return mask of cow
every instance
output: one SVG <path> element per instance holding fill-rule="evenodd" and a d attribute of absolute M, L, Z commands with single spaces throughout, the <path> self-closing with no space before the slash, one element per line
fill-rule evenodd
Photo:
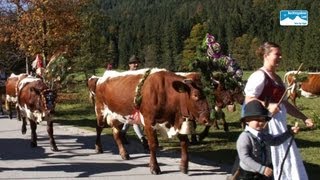
<path fill-rule="evenodd" d="M 290 85 L 291 87 L 288 91 L 288 97 L 292 102 L 295 107 L 296 105 L 296 98 L 302 96 L 309 98 L 319 97 L 320 93 L 320 73 L 318 72 L 305 72 L 289 71 L 284 75 L 284 79 L 285 83 L 289 86 Z"/>
<path fill-rule="evenodd" d="M 30 123 L 31 135 L 31 147 L 37 147 L 37 132 L 36 134 L 37 125 L 43 121 L 47 121 L 47 132 L 49 136 L 50 143 L 52 151 L 58 151 L 53 135 L 53 121 L 51 117 L 53 110 L 54 112 L 56 96 L 57 98 L 56 92 L 48 88 L 48 86 L 44 83 L 42 79 L 29 76 L 18 82 L 17 88 L 17 103 L 19 107 L 21 114 L 22 126 L 21 130 L 22 134 L 26 134 L 27 128 L 26 129 L 27 119 Z"/>
<path fill-rule="evenodd" d="M 17 83 L 28 76 L 28 74 L 24 73 L 17 75 L 13 73 L 8 77 L 8 78 L 5 84 L 5 88 L 6 96 L 5 102 L 7 111 L 9 111 L 9 118 L 12 119 L 12 106 L 15 106 L 17 115 L 17 119 L 20 121 L 21 120 L 19 108 L 17 104 Z"/>
<path fill-rule="evenodd" d="M 226 88 L 226 86 L 222 80 L 215 78 L 217 79 L 212 79 L 214 85 L 210 91 L 214 97 L 214 113 L 212 117 L 213 121 L 213 125 L 218 129 L 219 129 L 218 122 L 220 119 L 222 123 L 224 128 L 224 131 L 228 132 L 228 124 L 225 119 L 225 114 L 222 109 L 226 108 L 227 106 L 228 111 L 233 112 L 236 110 L 235 107 L 235 103 L 237 103 L 241 105 L 243 104 L 245 98 L 243 90 L 243 84 L 239 83 L 236 84 L 234 88 Z M 209 130 L 211 126 L 206 126 L 204 130 L 200 133 L 199 132 L 198 139 L 196 133 L 192 134 L 191 139 L 191 144 L 196 144 L 200 141 L 201 141 L 206 137 L 208 136 Z M 190 78 L 194 79 L 196 77 L 200 82 L 200 74 L 197 72 L 177 72 L 176 74 Z M 196 127 L 196 124 L 193 125 Z"/>
<path fill-rule="evenodd" d="M 214 97 L 214 112 L 211 116 L 212 119 L 213 117 L 213 126 L 219 129 L 218 121 L 221 120 L 225 132 L 226 132 L 230 131 L 229 130 L 228 124 L 225 119 L 225 114 L 223 110 L 226 107 L 229 112 L 233 112 L 236 110 L 235 105 L 235 103 L 242 105 L 244 101 L 245 97 L 244 95 L 243 88 L 240 84 L 236 87 L 233 89 L 226 89 L 222 83 L 218 81 L 214 82 L 217 83 L 215 88 L 213 88 L 212 93 Z M 192 135 L 191 139 L 191 143 L 193 144 L 197 144 L 197 143 L 202 141 L 204 138 L 208 136 L 209 132 L 209 130 L 211 126 L 205 126 L 204 130 L 200 133 L 198 134 L 198 138 L 196 134 Z"/>
<path fill-rule="evenodd" d="M 196 120 L 203 124 L 208 124 L 210 111 L 208 103 L 204 94 L 201 88 L 201 83 L 162 69 L 154 69 L 143 69 L 139 70 L 122 72 L 112 71 L 106 71 L 104 75 L 96 81 L 96 86 L 92 88 L 95 89 L 95 110 L 97 119 L 97 123 L 96 127 L 97 133 L 95 148 L 97 153 L 103 153 L 100 136 L 103 129 L 107 124 L 112 127 L 114 139 L 118 147 L 120 156 L 125 160 L 129 159 L 130 157 L 122 143 L 120 136 L 121 124 L 127 121 L 134 123 L 140 123 L 144 125 L 144 130 L 148 140 L 150 155 L 149 167 L 152 174 L 160 174 L 161 172 L 156 156 L 157 140 L 156 130 L 166 131 L 169 138 L 176 134 L 180 140 L 181 150 L 180 172 L 188 173 L 188 134 L 184 134 L 184 129 L 181 129 L 182 125 L 189 120 Z"/>

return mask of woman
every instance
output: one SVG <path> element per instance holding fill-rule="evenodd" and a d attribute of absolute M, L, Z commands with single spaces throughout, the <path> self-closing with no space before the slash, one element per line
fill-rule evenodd
<path fill-rule="evenodd" d="M 258 100 L 264 104 L 268 109 L 272 116 L 271 120 L 268 124 L 270 134 L 277 135 L 283 133 L 287 130 L 286 113 L 296 118 L 303 120 L 307 127 L 313 127 L 313 121 L 306 116 L 286 100 L 280 101 L 283 94 L 286 93 L 286 88 L 280 77 L 276 74 L 276 70 L 281 60 L 281 50 L 280 46 L 272 42 L 266 42 L 257 49 L 257 54 L 263 61 L 263 66 L 252 74 L 249 78 L 245 88 L 245 104 L 253 100 Z M 274 178 L 278 180 L 280 175 L 282 179 L 295 179 L 304 180 L 308 179 L 300 154 L 294 141 L 290 144 L 290 140 L 288 140 L 281 145 L 271 147 L 271 153 L 273 166 Z M 283 159 L 289 146 L 290 150 L 285 160 Z M 284 165 L 281 169 L 281 164 L 284 160 Z"/>

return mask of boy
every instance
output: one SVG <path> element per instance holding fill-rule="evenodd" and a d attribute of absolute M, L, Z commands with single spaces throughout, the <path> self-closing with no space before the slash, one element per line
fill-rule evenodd
<path fill-rule="evenodd" d="M 267 109 L 257 100 L 249 101 L 244 108 L 244 114 L 240 121 L 246 123 L 245 131 L 241 133 L 237 141 L 237 150 L 240 161 L 239 178 L 243 180 L 246 179 L 250 180 L 255 179 L 273 179 L 273 174 L 270 151 L 270 146 L 276 146 L 281 144 L 293 135 L 291 132 L 287 131 L 284 133 L 277 136 L 273 136 L 267 133 L 266 125 L 271 118 Z M 296 126 L 291 128 L 293 133 L 297 133 L 300 128 Z"/>

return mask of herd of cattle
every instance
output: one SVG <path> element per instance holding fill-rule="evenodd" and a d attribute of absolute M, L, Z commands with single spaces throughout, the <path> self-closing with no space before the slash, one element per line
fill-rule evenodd
<path fill-rule="evenodd" d="M 87 83 L 91 97 L 94 103 L 97 121 L 96 126 L 97 135 L 96 139 L 95 148 L 97 153 L 103 153 L 101 141 L 101 133 L 104 127 L 111 126 L 114 139 L 118 147 L 121 158 L 126 160 L 130 157 L 121 139 L 120 134 L 121 127 L 123 123 L 138 123 L 144 125 L 144 131 L 148 140 L 150 155 L 149 167 L 152 174 L 160 174 L 161 172 L 156 156 L 156 150 L 158 146 L 157 132 L 161 132 L 169 137 L 176 135 L 180 141 L 181 151 L 180 171 L 184 173 L 188 173 L 188 146 L 189 142 L 188 138 L 189 132 L 185 128 L 190 129 L 190 123 L 185 122 L 193 122 L 195 128 L 196 122 L 206 126 L 205 130 L 200 134 L 198 139 L 202 140 L 208 132 L 212 124 L 210 117 L 211 108 L 203 91 L 200 73 L 176 73 L 161 69 L 144 69 L 133 71 L 117 72 L 119 71 L 106 71 L 102 77 L 98 77 L 94 76 L 88 79 Z M 36 132 L 37 124 L 43 121 L 47 121 L 47 130 L 50 140 L 51 150 L 58 151 L 53 135 L 53 122 L 51 118 L 54 111 L 57 93 L 49 88 L 41 79 L 24 74 L 16 75 L 12 74 L 7 80 L 5 85 L 6 103 L 10 118 L 12 118 L 12 107 L 15 107 L 17 114 L 17 119 L 22 121 L 21 133 L 25 134 L 27 129 L 26 126 L 28 119 L 31 130 L 31 147 L 37 147 L 37 136 Z M 228 105 L 232 105 L 236 102 L 242 104 L 244 99 L 243 90 L 239 88 L 228 90 L 219 85 L 211 91 L 215 97 L 215 108 L 217 112 L 223 113 L 222 109 Z M 308 79 L 301 83 L 295 82 L 295 72 L 290 72 L 285 75 L 286 82 L 293 84 L 295 88 L 291 88 L 290 97 L 295 98 L 297 95 L 297 90 L 301 90 L 303 96 L 307 92 L 317 95 L 320 95 L 320 74 L 313 73 L 308 75 Z M 224 115 L 213 118 L 217 120 L 221 118 L 226 126 Z M 227 132 L 227 126 L 223 127 Z M 195 135 L 191 139 L 197 139 Z"/>

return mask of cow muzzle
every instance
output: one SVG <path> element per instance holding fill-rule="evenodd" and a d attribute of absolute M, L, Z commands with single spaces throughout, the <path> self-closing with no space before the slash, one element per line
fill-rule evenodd
<path fill-rule="evenodd" d="M 199 113 L 199 117 L 198 119 L 199 123 L 206 125 L 211 125 L 212 123 L 210 120 L 210 111 L 203 111 Z"/>

